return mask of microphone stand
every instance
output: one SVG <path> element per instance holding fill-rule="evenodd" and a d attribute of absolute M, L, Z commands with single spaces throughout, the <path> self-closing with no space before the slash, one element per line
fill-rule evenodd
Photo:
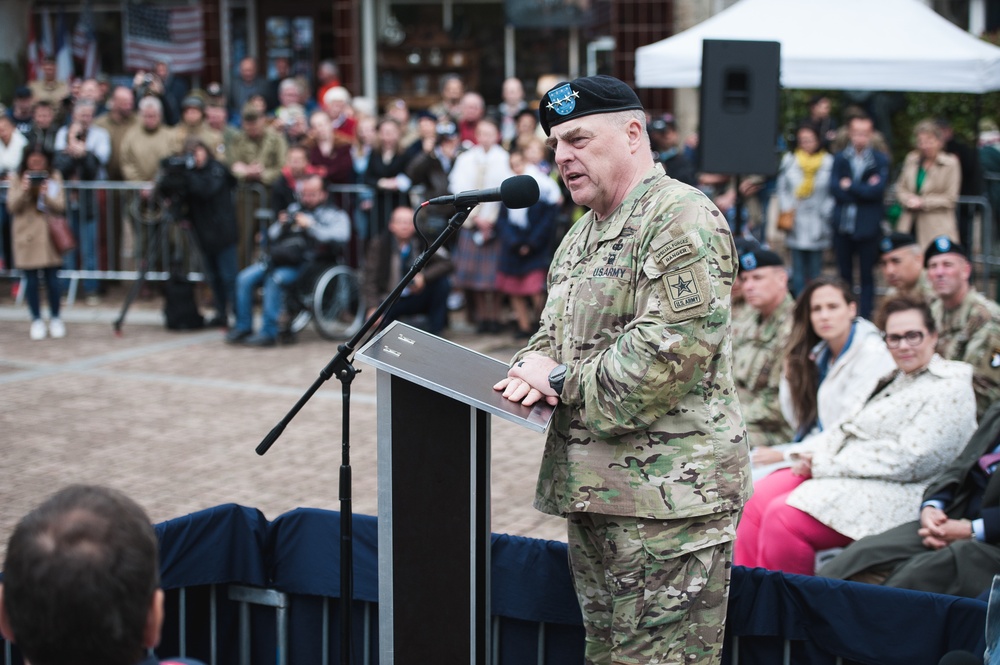
<path fill-rule="evenodd" d="M 322 370 L 316 380 L 282 419 L 254 449 L 259 456 L 265 454 L 283 432 L 285 428 L 324 383 L 335 375 L 342 384 L 342 460 L 339 477 L 340 520 L 340 550 L 341 562 L 340 575 L 341 595 L 340 600 L 341 622 L 340 664 L 347 665 L 351 663 L 351 654 L 353 582 L 353 553 L 352 482 L 349 427 L 351 383 L 360 371 L 353 366 L 351 360 L 357 346 L 396 301 L 404 290 L 443 244 L 455 234 L 476 204 L 462 202 L 441 233 L 414 261 L 410 269 L 349 341 L 338 346 L 338 352 Z M 423 206 L 414 212 L 414 226 L 416 218 Z"/>

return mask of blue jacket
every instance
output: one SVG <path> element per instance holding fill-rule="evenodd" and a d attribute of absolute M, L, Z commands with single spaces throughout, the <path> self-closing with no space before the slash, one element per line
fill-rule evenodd
<path fill-rule="evenodd" d="M 864 170 L 860 179 L 854 180 L 847 151 L 843 151 L 835 155 L 829 187 L 830 191 L 836 202 L 831 221 L 835 233 L 842 233 L 843 214 L 850 204 L 855 204 L 857 208 L 855 227 L 851 237 L 855 239 L 866 239 L 881 236 L 880 226 L 884 211 L 883 200 L 889 180 L 889 164 L 888 157 L 880 152 L 872 150 L 870 159 Z M 851 179 L 853 184 L 847 189 L 841 189 L 840 180 L 846 177 Z M 878 180 L 873 184 L 868 182 L 874 176 L 878 176 Z"/>
<path fill-rule="evenodd" d="M 523 228 L 511 223 L 509 219 L 509 210 L 503 206 L 497 221 L 496 232 L 501 242 L 501 251 L 498 266 L 498 271 L 511 276 L 523 276 L 535 270 L 548 269 L 553 257 L 553 243 L 558 206 L 540 200 L 528 209 L 528 225 Z M 522 256 L 519 251 L 522 246 L 530 248 L 527 254 Z"/>

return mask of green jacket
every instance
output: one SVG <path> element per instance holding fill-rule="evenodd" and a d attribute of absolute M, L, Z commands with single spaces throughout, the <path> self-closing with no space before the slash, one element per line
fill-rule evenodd
<path fill-rule="evenodd" d="M 767 319 L 762 320 L 756 311 L 753 316 L 743 320 L 739 329 L 734 332 L 734 363 L 736 383 L 742 404 L 751 446 L 768 446 L 790 442 L 794 435 L 791 425 L 786 421 L 781 411 L 779 392 L 784 352 L 787 347 L 793 320 L 794 300 L 789 293 Z"/>
<path fill-rule="evenodd" d="M 943 358 L 967 362 L 973 366 L 973 387 L 976 394 L 977 408 L 977 417 L 981 419 L 991 404 L 1000 399 L 1000 305 L 976 291 L 970 291 L 959 307 L 947 312 L 939 299 L 930 304 L 938 330 L 939 339 L 936 349 Z"/>

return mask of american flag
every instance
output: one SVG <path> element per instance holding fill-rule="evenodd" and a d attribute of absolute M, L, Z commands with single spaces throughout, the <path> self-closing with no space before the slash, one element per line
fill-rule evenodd
<path fill-rule="evenodd" d="M 81 15 L 76 24 L 72 37 L 71 44 L 73 57 L 83 63 L 83 78 L 92 78 L 96 76 L 100 68 L 100 64 L 94 27 L 93 16 L 89 0 L 84 5 Z"/>
<path fill-rule="evenodd" d="M 151 69 L 159 60 L 168 62 L 172 72 L 198 72 L 204 67 L 204 56 L 203 9 L 199 6 L 172 7 L 127 3 L 126 8 L 127 29 L 124 42 L 125 64 L 126 69 Z"/>

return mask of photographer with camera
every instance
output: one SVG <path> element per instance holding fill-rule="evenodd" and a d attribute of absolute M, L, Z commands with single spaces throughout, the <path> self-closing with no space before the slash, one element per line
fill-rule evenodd
<path fill-rule="evenodd" d="M 215 327 L 227 327 L 230 308 L 235 311 L 235 287 L 237 271 L 237 227 L 232 196 L 236 181 L 225 165 L 216 160 L 205 142 L 197 138 L 188 138 L 184 151 L 188 158 L 184 181 L 186 191 L 184 195 L 193 232 L 201 252 L 215 303 L 215 316 L 206 324 Z"/>
<path fill-rule="evenodd" d="M 39 144 L 29 146 L 24 150 L 21 170 L 10 174 L 7 205 L 12 216 L 12 238 L 14 261 L 26 277 L 25 297 L 32 317 L 29 337 L 33 340 L 43 340 L 48 333 L 54 338 L 65 337 L 65 326 L 59 317 L 61 290 L 57 274 L 62 262 L 62 257 L 51 240 L 48 225 L 48 214 L 62 214 L 65 204 L 61 175 L 56 171 L 50 171 L 50 157 Z M 51 316 L 48 329 L 41 317 L 39 294 L 39 279 L 44 276 Z"/>
<path fill-rule="evenodd" d="M 74 105 L 71 123 L 57 132 L 55 143 L 56 153 L 52 167 L 58 171 L 66 182 L 92 181 L 104 179 L 106 175 L 105 167 L 111 155 L 111 141 L 109 133 L 102 128 L 93 126 L 96 109 L 95 103 L 87 99 L 81 99 Z M 67 216 L 78 242 L 78 248 L 71 251 L 64 256 L 64 268 L 68 270 L 82 269 L 95 272 L 98 268 L 97 198 L 93 190 L 70 190 L 68 200 L 69 207 Z M 82 283 L 87 304 L 97 304 L 97 280 L 86 279 Z"/>
<path fill-rule="evenodd" d="M 226 336 L 227 342 L 259 347 L 270 347 L 276 344 L 278 332 L 278 321 L 284 305 L 284 290 L 299 278 L 305 265 L 326 244 L 337 243 L 343 247 L 350 239 L 351 222 L 347 214 L 327 201 L 327 194 L 322 176 L 312 175 L 304 182 L 299 193 L 299 202 L 288 207 L 268 229 L 268 241 L 261 259 L 238 273 L 236 288 L 236 325 Z M 252 335 L 252 316 L 253 294 L 256 287 L 263 284 L 262 325 L 258 334 Z"/>
<path fill-rule="evenodd" d="M 181 114 L 181 103 L 189 89 L 187 82 L 171 73 L 169 65 L 166 61 L 162 60 L 157 62 L 151 72 L 141 70 L 137 72 L 133 80 L 133 89 L 137 100 L 149 96 L 155 97 L 162 103 L 164 120 L 168 125 L 173 126 L 179 122 Z"/>

